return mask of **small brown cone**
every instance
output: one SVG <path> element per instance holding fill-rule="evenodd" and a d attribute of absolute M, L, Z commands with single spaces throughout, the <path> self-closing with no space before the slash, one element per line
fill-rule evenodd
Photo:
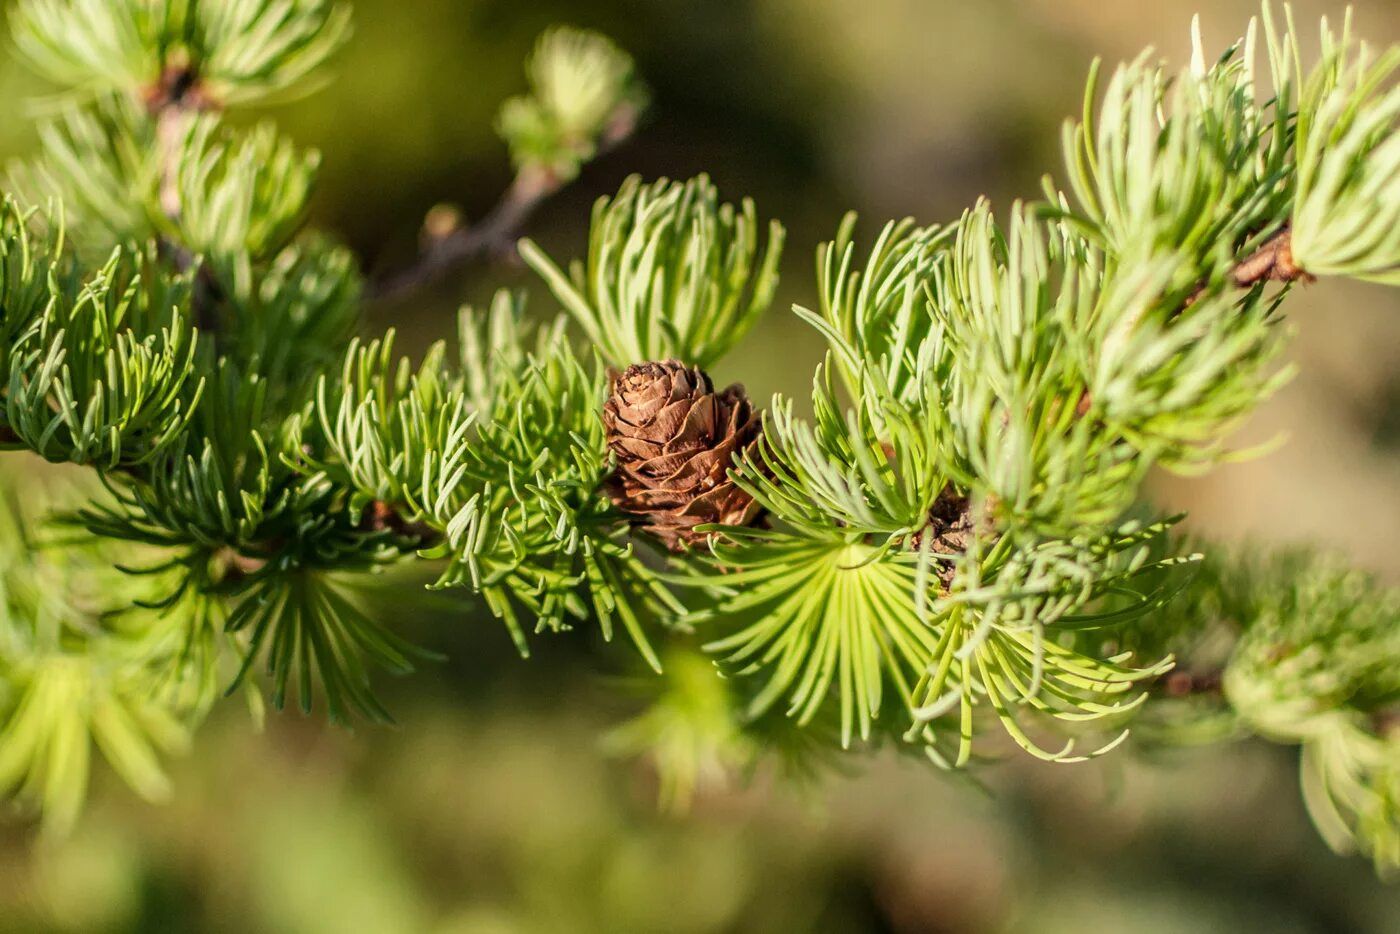
<path fill-rule="evenodd" d="M 761 434 L 761 418 L 737 383 L 717 393 L 704 371 L 672 360 L 634 365 L 614 378 L 612 394 L 604 406 L 603 418 L 608 444 L 617 457 L 617 468 L 606 485 L 613 503 L 675 552 L 707 537 L 694 531 L 695 526 L 712 523 L 740 526 L 752 524 L 760 509 L 750 496 L 727 478 L 736 454 L 750 447 Z"/>

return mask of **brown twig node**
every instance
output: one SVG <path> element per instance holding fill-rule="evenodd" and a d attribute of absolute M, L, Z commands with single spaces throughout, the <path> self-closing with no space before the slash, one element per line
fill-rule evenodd
<path fill-rule="evenodd" d="M 1231 273 L 1238 288 L 1249 288 L 1263 281 L 1312 283 L 1316 279 L 1300 267 L 1294 261 L 1291 244 L 1291 229 L 1286 228 L 1264 243 L 1257 251 L 1237 265 Z"/>
<path fill-rule="evenodd" d="M 360 524 L 363 529 L 371 531 L 390 531 L 402 537 L 416 539 L 423 543 L 435 542 L 439 536 L 436 530 L 424 522 L 408 520 L 390 504 L 381 500 L 373 500 L 365 510 Z"/>
<path fill-rule="evenodd" d="M 1274 282 L 1311 284 L 1317 279 L 1294 261 L 1291 242 L 1291 228 L 1285 227 L 1247 258 L 1239 262 L 1230 272 L 1231 279 L 1238 288 L 1249 289 L 1262 282 Z M 1203 281 L 1183 304 L 1183 310 L 1192 307 L 1209 289 L 1209 284 Z"/>
<path fill-rule="evenodd" d="M 1183 669 L 1176 669 L 1162 677 L 1160 683 L 1166 695 L 1176 698 L 1219 694 L 1223 687 L 1223 674 L 1219 671 L 1210 671 L 1194 673 Z"/>
<path fill-rule="evenodd" d="M 928 524 L 909 538 L 909 545 L 912 550 L 921 551 L 924 547 L 925 536 L 932 536 L 931 547 L 934 554 L 947 555 L 957 555 L 965 553 L 976 532 L 976 519 L 971 501 L 967 496 L 958 493 L 948 484 L 936 499 L 929 513 Z M 957 569 L 951 562 L 944 565 L 936 572 L 945 590 L 950 586 Z"/>
<path fill-rule="evenodd" d="M 187 60 L 179 59 L 168 63 L 154 85 L 149 87 L 144 96 L 145 105 L 151 114 L 157 114 L 172 108 L 194 111 L 212 110 L 218 108 L 216 102 L 200 79 L 197 71 Z"/>

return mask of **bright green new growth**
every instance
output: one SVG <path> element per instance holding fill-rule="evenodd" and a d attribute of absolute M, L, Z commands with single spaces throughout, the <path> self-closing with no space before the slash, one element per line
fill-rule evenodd
<path fill-rule="evenodd" d="M 628 132 L 646 106 L 646 91 L 635 78 L 632 58 L 605 37 L 586 30 L 558 27 L 542 34 L 527 64 L 531 94 L 510 98 L 502 106 L 497 127 L 509 148 L 517 169 L 542 171 L 562 180 L 572 180 L 587 161 Z"/>
<path fill-rule="evenodd" d="M 740 207 L 719 203 L 716 187 L 703 175 L 684 183 L 663 180 L 646 187 L 637 176 L 627 180 L 614 198 L 600 198 L 593 210 L 588 261 L 572 263 L 567 276 L 528 238 L 520 242 L 521 255 L 542 278 L 595 346 L 613 363 L 676 359 L 704 368 L 710 366 L 738 342 L 773 300 L 785 229 L 773 220 L 761 258 L 756 207 L 746 198 Z"/>
<path fill-rule="evenodd" d="M 121 93 L 139 96 L 149 91 L 166 68 L 183 68 L 187 62 L 198 62 L 200 79 L 211 99 L 222 105 L 246 104 L 314 90 L 316 74 L 350 35 L 350 10 L 332 0 L 225 0 L 216 4 L 199 0 L 23 0 L 11 18 L 16 45 L 35 70 L 56 83 L 83 94 Z"/>
<path fill-rule="evenodd" d="M 1171 605 L 1161 628 L 1182 633 L 1172 640 L 1190 665 L 1203 648 L 1185 635 L 1225 629 L 1236 641 L 1222 684 L 1229 702 L 1227 730 L 1246 731 L 1302 747 L 1300 768 L 1304 800 L 1320 831 L 1336 850 L 1368 852 L 1383 873 L 1393 873 L 1400 864 L 1400 733 L 1396 729 L 1396 706 L 1400 696 L 1400 590 L 1381 587 L 1373 580 L 1332 560 L 1293 550 L 1269 557 L 1244 553 L 1217 567 L 1208 566 L 1185 596 Z"/>
<path fill-rule="evenodd" d="M 561 268 L 529 239 L 518 247 L 565 313 L 542 326 L 526 323 L 522 296 L 501 291 L 486 312 L 462 311 L 455 350 L 438 342 L 416 364 L 395 355 L 393 337 L 359 339 L 362 284 L 352 256 L 302 225 L 318 161 L 266 125 L 245 131 L 223 121 L 225 107 L 305 91 L 349 29 L 345 7 L 314 0 L 23 0 L 12 18 L 17 44 L 36 69 L 69 90 L 0 212 L 0 442 L 95 470 L 101 487 L 58 496 L 58 536 L 38 536 L 34 508 L 6 513 L 0 625 L 0 786 L 64 827 L 78 815 L 94 745 L 140 794 L 164 794 L 157 753 L 179 748 L 220 692 L 267 682 L 274 707 L 323 705 L 333 720 L 389 717 L 370 687 L 374 668 L 407 673 L 421 657 L 366 600 L 397 585 L 385 570 L 431 560 L 439 586 L 475 593 L 526 654 L 532 634 L 592 625 L 609 641 L 621 629 L 645 663 L 652 706 L 612 736 L 616 748 L 656 759 L 668 802 L 684 804 L 702 776 L 775 756 L 800 769 L 824 753 L 885 743 L 950 768 L 1014 746 L 1047 760 L 1074 762 L 1115 748 L 1135 721 L 1149 739 L 1189 742 L 1241 728 L 1303 747 L 1305 795 L 1330 842 L 1365 849 L 1382 869 L 1400 867 L 1400 749 L 1394 595 L 1342 571 L 1204 563 L 1141 504 L 1141 480 L 1152 466 L 1197 472 L 1220 460 L 1227 431 L 1282 383 L 1279 305 L 1294 283 L 1327 274 L 1395 282 L 1398 253 L 1395 52 L 1377 57 L 1325 27 L 1321 63 L 1305 69 L 1293 25 L 1265 17 L 1212 65 L 1197 40 L 1190 68 L 1175 77 L 1145 56 L 1088 85 L 1084 114 L 1065 128 L 1066 180 L 1000 216 L 983 200 L 950 225 L 891 222 L 864 251 L 850 216 L 818 254 L 816 301 L 795 311 L 828 342 L 810 400 L 773 399 L 760 441 L 738 456 L 730 477 L 765 510 L 761 526 L 714 529 L 706 547 L 667 556 L 606 495 L 613 463 L 601 414 L 615 369 L 669 358 L 709 369 L 742 339 L 774 298 L 784 228 L 772 221 L 764 237 L 753 202 L 725 203 L 709 179 L 627 183 L 595 206 L 586 258 Z M 552 189 L 621 137 L 643 105 L 631 60 L 601 35 L 561 28 L 544 35 L 528 63 L 529 94 L 505 103 L 499 125 L 531 199 Z M 1171 692 L 1176 663 L 1216 665 L 1224 695 L 1184 701 Z M 1205 660 L 1199 645 L 1226 630 L 1234 654 Z"/>

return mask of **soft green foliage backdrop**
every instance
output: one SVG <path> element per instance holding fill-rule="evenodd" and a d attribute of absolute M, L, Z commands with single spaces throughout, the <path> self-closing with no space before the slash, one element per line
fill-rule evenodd
<path fill-rule="evenodd" d="M 455 658 L 406 684 L 383 683 L 403 728 L 360 727 L 352 736 L 288 714 L 255 739 L 237 709 L 227 710 L 201 735 L 201 755 L 174 768 L 181 796 L 163 809 L 139 805 L 107 775 L 78 838 L 31 854 L 0 828 L 0 927 L 24 930 L 525 931 L 772 930 L 1391 931 L 1400 896 L 1376 883 L 1367 865 L 1331 858 L 1300 813 L 1290 752 L 1252 747 L 1200 756 L 1180 752 L 1156 768 L 1119 760 L 1068 771 L 1021 763 L 993 778 L 998 804 L 927 770 L 882 763 L 858 780 L 827 776 L 811 789 L 708 795 L 689 819 L 656 817 L 647 776 L 599 758 L 594 739 L 608 718 L 606 695 L 569 663 L 585 637 L 553 640 L 521 665 L 498 626 L 461 626 L 459 606 L 419 623 Z M 1040 173 L 1055 163 L 1059 120 L 1077 109 L 1084 67 L 1091 53 L 1117 60 L 1150 43 L 1182 62 L 1191 5 L 889 0 L 752 0 L 519 3 L 464 0 L 355 0 L 357 34 L 328 91 L 276 112 L 289 134 L 326 152 L 316 221 L 344 232 L 371 268 L 395 266 L 411 253 L 422 213 L 443 199 L 479 216 L 508 181 L 509 161 L 490 127 L 500 100 L 523 89 L 519 63 L 542 26 L 561 20 L 602 28 L 635 54 L 657 101 L 650 121 L 623 153 L 587 169 L 578 184 L 547 205 L 530 232 L 557 256 L 577 254 L 591 201 L 630 171 L 684 178 L 705 169 L 730 193 L 746 193 L 789 225 L 788 273 L 774 311 L 716 378 L 745 380 L 754 396 L 803 389 L 820 349 L 815 335 L 780 310 L 793 301 L 816 306 L 809 251 L 851 206 L 870 219 L 913 213 L 926 221 L 951 216 L 983 191 L 1000 202 L 1035 194 Z M 1325 285 L 1293 302 L 1303 375 L 1247 427 L 1244 441 L 1290 430 L 1292 443 L 1266 460 L 1191 481 L 1160 482 L 1160 503 L 1192 508 L 1195 526 L 1218 536 L 1330 543 L 1394 582 L 1400 575 L 1394 528 L 1400 513 L 1400 320 L 1393 295 L 1359 286 Z M 374 326 L 399 326 L 411 345 L 448 332 L 460 297 L 483 300 L 495 282 L 525 282 L 524 273 L 492 268 L 443 284 L 436 301 L 378 305 Z M 20 104 L 34 89 L 4 60 L 0 141 L 10 153 L 30 150 Z M 1207 45 L 1218 48 L 1257 7 L 1246 0 L 1203 9 Z M 1378 0 L 1358 5 L 1364 34 L 1378 44 L 1400 37 L 1400 15 Z M 1307 2 L 1297 10 L 1303 23 L 1336 6 Z M 1348 329 L 1309 309 L 1347 308 Z"/>

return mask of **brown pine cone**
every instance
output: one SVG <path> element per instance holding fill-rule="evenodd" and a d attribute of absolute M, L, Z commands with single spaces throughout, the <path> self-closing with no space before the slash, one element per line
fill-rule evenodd
<path fill-rule="evenodd" d="M 712 523 L 741 526 L 753 523 L 759 511 L 758 503 L 726 477 L 736 454 L 754 444 L 761 432 L 761 418 L 737 383 L 717 393 L 705 372 L 673 360 L 634 365 L 614 377 L 613 390 L 602 411 L 607 440 L 617 459 L 617 468 L 606 485 L 613 503 L 676 552 L 707 537 L 694 531 L 695 526 Z"/>

